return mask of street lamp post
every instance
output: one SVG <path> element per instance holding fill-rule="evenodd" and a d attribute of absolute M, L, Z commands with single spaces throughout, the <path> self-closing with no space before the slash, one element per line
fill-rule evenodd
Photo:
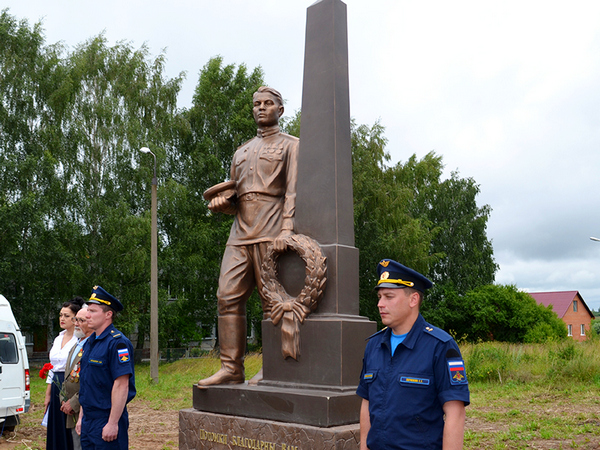
<path fill-rule="evenodd" d="M 159 358 L 158 339 L 158 283 L 157 276 L 158 272 L 157 267 L 157 187 L 156 164 L 156 156 L 148 147 L 144 147 L 139 150 L 143 153 L 150 154 L 154 157 L 154 169 L 151 190 L 151 292 L 150 315 L 150 372 L 151 378 L 154 383 L 158 383 L 159 376 L 158 369 Z"/>

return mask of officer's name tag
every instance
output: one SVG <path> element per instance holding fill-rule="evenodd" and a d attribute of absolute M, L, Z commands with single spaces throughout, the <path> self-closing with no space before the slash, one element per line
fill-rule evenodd
<path fill-rule="evenodd" d="M 427 385 L 431 384 L 429 379 L 421 378 L 409 377 L 405 376 L 401 376 L 400 378 L 400 382 L 403 383 L 418 385 Z"/>
<path fill-rule="evenodd" d="M 103 363 L 102 361 L 98 360 L 90 359 L 89 362 L 91 364 L 102 365 Z"/>

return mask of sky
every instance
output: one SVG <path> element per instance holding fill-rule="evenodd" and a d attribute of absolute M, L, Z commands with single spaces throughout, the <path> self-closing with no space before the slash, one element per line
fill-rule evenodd
<path fill-rule="evenodd" d="M 600 166 L 600 1 L 578 1 L 505 0 L 501 2 L 469 1 L 347 0 L 351 115 L 358 124 L 372 125 L 378 120 L 384 127 L 392 164 L 405 161 L 414 154 L 420 159 L 433 150 L 444 159 L 446 177 L 456 170 L 461 178 L 473 178 L 480 188 L 478 204 L 492 207 L 487 231 L 498 267 L 496 283 L 513 284 L 527 292 L 577 290 L 591 309 L 600 310 L 600 243 L 589 239 L 600 234 L 598 178 Z M 286 115 L 291 115 L 301 107 L 306 10 L 315 0 L 171 0 L 105 0 L 101 2 L 66 0 L 1 0 L 0 9 L 8 8 L 10 14 L 31 24 L 41 21 L 48 45 L 61 41 L 70 49 L 103 32 L 111 45 L 123 40 L 138 48 L 145 43 L 154 57 L 165 51 L 167 77 L 187 73 L 178 104 L 189 108 L 200 71 L 212 56 L 222 55 L 225 63 L 263 68 L 267 84 L 280 90 L 286 102 Z"/>

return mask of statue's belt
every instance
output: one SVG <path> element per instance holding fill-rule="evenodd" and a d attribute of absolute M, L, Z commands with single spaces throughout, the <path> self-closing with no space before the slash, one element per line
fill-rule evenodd
<path fill-rule="evenodd" d="M 254 192 L 251 192 L 240 195 L 237 199 L 238 202 L 245 201 L 273 201 L 283 198 L 280 196 L 274 196 L 261 193 Z"/>

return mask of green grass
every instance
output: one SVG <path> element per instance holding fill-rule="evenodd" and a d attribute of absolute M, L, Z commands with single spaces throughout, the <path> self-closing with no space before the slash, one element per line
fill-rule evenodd
<path fill-rule="evenodd" d="M 577 381 L 563 384 L 523 383 L 492 384 L 479 382 L 471 383 L 471 404 L 467 409 L 467 430 L 465 434 L 465 449 L 498 448 L 542 448 L 546 449 L 571 448 L 600 448 L 600 390 L 599 386 Z"/>
<path fill-rule="evenodd" d="M 201 379 L 214 374 L 220 367 L 220 362 L 218 358 L 210 357 L 201 357 L 203 358 L 183 359 L 167 364 L 159 365 L 159 380 L 157 384 L 153 383 L 150 376 L 150 365 L 146 364 L 136 366 L 136 384 L 137 394 L 136 399 L 147 401 L 154 410 L 178 410 L 192 407 L 191 387 Z M 262 365 L 262 356 L 258 354 L 250 354 L 245 357 L 246 379 L 252 378 L 260 369 Z"/>
<path fill-rule="evenodd" d="M 579 448 L 584 449 L 600 449 L 600 357 L 597 340 L 579 343 L 568 340 L 563 342 L 530 345 L 497 343 L 463 344 L 461 348 L 466 364 L 471 393 L 471 404 L 467 409 L 467 429 L 465 433 L 465 449 L 527 449 L 532 448 L 555 449 Z"/>

